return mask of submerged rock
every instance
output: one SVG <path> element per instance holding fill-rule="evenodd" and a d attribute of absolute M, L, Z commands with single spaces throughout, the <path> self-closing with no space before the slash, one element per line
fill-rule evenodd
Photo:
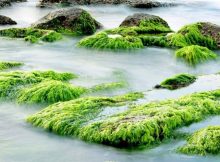
<path fill-rule="evenodd" d="M 220 126 L 211 126 L 204 128 L 192 134 L 187 141 L 187 144 L 186 144 L 178 149 L 178 153 L 179 152 L 186 154 L 192 154 L 190 155 L 196 154 L 200 155 L 215 154 L 220 154 Z"/>
<path fill-rule="evenodd" d="M 178 50 L 177 50 L 175 54 L 177 58 L 179 58 L 183 59 L 187 63 L 192 66 L 194 66 L 200 63 L 203 63 L 210 60 L 215 60 L 217 58 L 217 54 L 216 54 L 207 48 L 206 47 L 202 47 L 197 45 L 190 45 L 192 46 L 187 46 L 182 48 Z"/>
<path fill-rule="evenodd" d="M 177 75 L 171 78 L 169 78 L 165 80 L 158 85 L 155 86 L 155 88 L 165 88 L 171 90 L 173 90 L 188 86 L 196 81 L 197 77 L 193 75 L 187 74 L 181 74 Z"/>
<path fill-rule="evenodd" d="M 17 23 L 13 20 L 10 18 L 6 16 L 0 15 L 0 25 L 16 25 Z"/>
<path fill-rule="evenodd" d="M 175 129 L 182 126 L 188 125 L 192 123 L 200 121 L 211 115 L 220 114 L 220 105 L 219 98 L 220 90 L 192 94 L 178 99 L 176 99 L 149 103 L 142 105 L 136 105 L 131 108 L 117 114 L 104 118 L 100 121 L 95 120 L 98 115 L 102 112 L 104 107 L 121 105 L 130 100 L 135 100 L 141 97 L 141 94 L 132 94 L 125 96 L 109 98 L 97 97 L 99 98 L 84 98 L 52 105 L 35 114 L 28 117 L 27 121 L 31 123 L 35 126 L 43 128 L 61 135 L 64 135 L 72 137 L 78 137 L 86 141 L 109 145 L 117 147 L 137 146 L 144 145 L 151 146 L 160 142 L 167 138 L 171 138 Z"/>
<path fill-rule="evenodd" d="M 97 29 L 101 28 L 101 26 L 99 22 L 97 22 L 94 18 L 93 19 L 89 13 L 82 9 L 76 8 L 73 8 L 69 9 L 63 9 L 56 11 L 50 13 L 32 25 L 33 28 L 43 29 L 50 30 L 54 30 L 58 32 L 67 34 L 76 35 L 86 35 L 93 34 Z"/>
<path fill-rule="evenodd" d="M 57 41 L 62 39 L 62 35 L 61 34 L 56 32 L 52 30 L 46 30 L 30 28 L 8 28 L 10 29 L 6 29 L 0 30 L 0 36 L 4 37 L 15 38 L 24 38 L 25 41 L 28 41 L 32 43 L 36 43 L 40 41 L 48 42 L 52 42 Z"/>

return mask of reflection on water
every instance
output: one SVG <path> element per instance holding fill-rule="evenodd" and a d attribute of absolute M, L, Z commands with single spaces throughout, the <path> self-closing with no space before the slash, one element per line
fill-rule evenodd
<path fill-rule="evenodd" d="M 23 70 L 40 70 L 51 69 L 72 72 L 79 74 L 81 78 L 71 81 L 75 84 L 90 86 L 104 82 L 119 81 L 127 81 L 129 85 L 127 89 L 119 91 L 121 93 L 128 91 L 145 91 L 146 95 L 144 102 L 169 98 L 175 98 L 187 94 L 195 92 L 216 89 L 220 87 L 220 76 L 216 75 L 209 75 L 200 77 L 196 83 L 188 87 L 176 91 L 160 90 L 146 92 L 148 90 L 166 78 L 178 73 L 186 72 L 200 75 L 205 74 L 212 74 L 220 71 L 220 60 L 209 62 L 194 68 L 187 67 L 184 63 L 180 62 L 175 59 L 173 50 L 156 48 L 148 48 L 136 51 L 126 52 L 109 52 L 81 49 L 76 48 L 76 43 L 81 38 L 70 38 L 66 37 L 64 40 L 51 44 L 40 44 L 32 45 L 20 40 L 11 40 L 4 38 L 0 38 L 0 60 L 5 60 L 22 61 L 26 66 L 19 68 Z M 175 153 L 174 149 L 185 141 L 172 141 L 150 150 L 123 150 L 101 145 L 89 144 L 78 140 L 61 137 L 52 134 L 32 127 L 24 122 L 26 115 L 36 112 L 38 108 L 32 107 L 23 107 L 10 103 L 0 104 L 0 162 L 46 162 L 50 161 L 59 162 L 102 162 L 106 161 L 125 162 L 183 162 L 219 162 L 220 157 L 216 156 L 203 157 L 199 157 L 180 155 Z M 209 21 L 220 24 L 220 2 L 217 0 L 206 1 L 208 0 L 181 0 L 182 5 L 168 8 L 144 9 L 132 9 L 122 5 L 110 6 L 80 6 L 88 11 L 107 28 L 117 27 L 124 18 L 129 15 L 136 12 L 143 12 L 158 15 L 167 20 L 171 27 L 175 30 L 188 23 L 199 21 Z M 54 9 L 44 9 L 36 8 L 36 1 L 31 1 L 23 3 L 19 3 L 7 8 L 1 9 L 0 13 L 10 17 L 18 21 L 18 27 L 26 27 Z M 191 132 L 210 124 L 219 124 L 219 117 L 214 117 L 200 123 L 195 124 L 188 128 L 183 128 L 183 130 Z"/>

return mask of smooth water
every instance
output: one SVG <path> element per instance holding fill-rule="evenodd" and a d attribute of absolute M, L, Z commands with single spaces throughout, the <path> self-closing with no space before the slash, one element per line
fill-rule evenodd
<path fill-rule="evenodd" d="M 175 59 L 173 50 L 157 48 L 146 48 L 141 50 L 128 52 L 111 52 L 81 49 L 77 48 L 76 43 L 82 38 L 71 38 L 67 37 L 61 41 L 52 44 L 48 43 L 32 45 L 21 40 L 12 40 L 4 38 L 0 38 L 0 60 L 13 61 L 21 61 L 26 64 L 20 70 L 45 70 L 50 69 L 60 71 L 66 71 L 75 73 L 81 76 L 77 79 L 72 81 L 74 84 L 86 86 L 90 86 L 105 82 L 118 81 L 127 81 L 129 86 L 122 90 L 106 94 L 112 95 L 129 91 L 144 91 L 146 96 L 143 102 L 171 98 L 175 98 L 195 92 L 217 89 L 220 87 L 220 75 L 211 75 L 220 71 L 220 60 L 208 62 L 195 68 L 189 67 L 182 62 Z M 85 142 L 58 136 L 40 129 L 34 128 L 25 122 L 26 116 L 37 111 L 42 108 L 36 107 L 28 107 L 19 106 L 13 103 L 1 103 L 0 108 L 0 162 L 47 162 L 51 161 L 56 162 L 126 162 L 187 162 L 220 162 L 220 156 L 212 156 L 204 157 L 180 155 L 175 153 L 175 148 L 184 143 L 184 141 L 175 140 L 161 145 L 149 150 L 131 150 L 117 149 L 112 147 L 94 144 L 89 144 Z M 133 9 L 122 5 L 110 6 L 80 6 L 88 11 L 107 28 L 117 27 L 125 17 L 136 12 L 141 12 L 158 15 L 167 20 L 173 30 L 177 30 L 185 24 L 200 21 L 209 21 L 220 25 L 220 4 L 219 0 L 181 0 L 177 2 L 182 5 L 166 8 L 144 9 Z M 15 4 L 9 8 L 0 9 L 0 13 L 15 19 L 18 23 L 17 27 L 26 27 L 54 9 L 45 9 L 37 8 L 35 1 L 30 0 L 29 2 Z M 147 91 L 167 77 L 184 72 L 202 75 L 207 75 L 199 77 L 198 81 L 190 86 L 176 91 L 160 90 Z M 208 125 L 212 125 L 220 124 L 220 117 L 214 117 L 181 130 L 191 132 Z M 104 113 L 115 113 L 106 109 Z M 127 109 L 123 107 L 118 109 L 120 111 Z M 215 52 L 220 54 L 220 50 Z"/>

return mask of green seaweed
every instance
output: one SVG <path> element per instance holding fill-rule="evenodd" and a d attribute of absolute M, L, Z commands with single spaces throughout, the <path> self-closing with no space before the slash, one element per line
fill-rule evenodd
<path fill-rule="evenodd" d="M 45 80 L 51 80 L 65 81 L 69 80 L 75 77 L 75 75 L 70 73 L 58 73 L 51 71 L 38 71 L 28 72 L 16 71 L 14 72 L 0 72 L 0 97 L 3 98 L 8 98 L 12 99 L 15 98 L 19 90 L 26 86 L 31 85 L 29 84 L 39 83 Z"/>
<path fill-rule="evenodd" d="M 35 114 L 28 117 L 27 122 L 29 122 L 36 126 L 44 128 L 57 133 L 61 135 L 73 136 L 78 134 L 79 128 L 85 123 L 93 119 L 107 106 L 120 106 L 124 105 L 129 101 L 133 101 L 143 97 L 143 93 L 130 93 L 125 95 L 113 97 L 90 97 L 82 98 L 65 102 L 59 103 L 54 104 L 50 106 Z"/>
<path fill-rule="evenodd" d="M 57 41 L 63 38 L 61 34 L 51 30 L 46 30 L 30 28 L 11 28 L 9 29 L 4 29 L 0 30 L 0 36 L 14 38 L 24 38 L 25 41 L 29 41 L 31 43 L 36 43 L 40 41 L 41 40 L 45 42 L 52 42 Z"/>
<path fill-rule="evenodd" d="M 188 74 L 179 74 L 175 76 L 167 79 L 160 83 L 160 85 L 156 85 L 155 88 L 165 88 L 171 90 L 179 89 L 180 88 L 185 87 L 195 82 L 197 78 L 196 76 Z"/>
<path fill-rule="evenodd" d="M 93 48 L 96 49 L 107 49 L 118 50 L 122 49 L 127 50 L 143 48 L 143 46 L 142 41 L 138 38 L 130 36 L 123 37 L 119 36 L 115 38 L 112 38 L 106 33 L 104 31 L 93 36 L 88 37 L 80 41 L 78 44 L 79 47 Z"/>
<path fill-rule="evenodd" d="M 187 142 L 188 143 L 183 146 L 179 148 L 178 147 L 178 152 L 191 155 L 196 154 L 200 155 L 215 154 L 219 154 L 220 152 L 220 126 L 209 126 L 207 127 L 195 132 L 195 133 L 188 138 Z"/>
<path fill-rule="evenodd" d="M 192 94 L 175 100 L 169 100 L 134 106 L 124 112 L 113 115 L 99 121 L 93 120 L 103 111 L 103 107 L 119 105 L 125 101 L 132 100 L 142 97 L 143 94 L 134 94 L 126 96 L 109 98 L 83 98 L 71 101 L 69 101 L 52 105 L 35 114 L 28 117 L 27 121 L 35 126 L 43 128 L 61 135 L 76 137 L 78 137 L 86 141 L 121 147 L 133 146 L 150 146 L 161 142 L 165 139 L 172 137 L 173 132 L 176 128 L 200 121 L 211 115 L 220 114 L 220 104 L 219 100 L 220 94 L 220 90 Z"/>
<path fill-rule="evenodd" d="M 42 82 L 20 90 L 20 91 L 17 98 L 17 102 L 20 103 L 26 103 L 30 104 L 37 103 L 49 103 L 49 104 L 58 102 L 62 101 L 66 101 L 78 98 L 87 91 L 86 90 L 84 87 L 74 86 L 68 83 L 64 83 L 60 81 L 48 80 L 50 81 L 44 81 Z"/>
<path fill-rule="evenodd" d="M 182 48 L 178 50 L 177 50 L 175 54 L 177 58 L 181 58 L 182 59 L 187 63 L 192 66 L 194 66 L 200 63 L 207 62 L 205 61 L 211 60 L 215 60 L 217 58 L 217 54 L 216 54 L 207 48 L 206 47 L 202 47 L 197 45 L 190 45 L 192 46 L 187 46 Z"/>
<path fill-rule="evenodd" d="M 23 65 L 23 63 L 15 62 L 0 62 L 0 71 L 3 70 L 10 69 L 11 68 L 18 67 Z"/>
<path fill-rule="evenodd" d="M 172 47 L 177 47 L 179 48 L 188 46 L 193 45 L 197 45 L 206 47 L 210 49 L 217 49 L 217 44 L 215 40 L 210 36 L 206 36 L 201 33 L 201 29 L 202 25 L 201 23 L 197 23 L 193 24 L 187 25 L 181 28 L 178 32 L 168 36 L 169 45 Z"/>
<path fill-rule="evenodd" d="M 120 88 L 122 88 L 126 87 L 127 83 L 125 82 L 113 82 L 109 83 L 104 83 L 96 85 L 90 88 L 90 92 L 104 91 L 113 90 Z"/>

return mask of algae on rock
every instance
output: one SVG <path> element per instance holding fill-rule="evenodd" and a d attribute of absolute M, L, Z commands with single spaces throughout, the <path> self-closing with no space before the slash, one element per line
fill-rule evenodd
<path fill-rule="evenodd" d="M 52 105 L 35 114 L 28 117 L 27 121 L 35 126 L 46 129 L 61 135 L 71 136 L 75 136 L 87 141 L 119 147 L 132 146 L 151 146 L 164 140 L 171 137 L 174 129 L 200 121 L 211 115 L 220 114 L 220 105 L 219 100 L 220 94 L 220 90 L 212 91 L 192 94 L 175 100 L 169 100 L 158 102 L 154 102 L 142 105 L 134 106 L 123 112 L 108 117 L 100 121 L 89 122 L 97 117 L 98 114 L 102 111 L 102 107 L 109 106 L 114 106 L 117 104 L 131 99 L 134 100 L 141 97 L 141 94 L 131 95 L 130 97 L 108 98 L 84 98 Z"/>
<path fill-rule="evenodd" d="M 180 88 L 185 87 L 195 82 L 197 78 L 196 76 L 188 74 L 180 74 L 178 75 L 177 75 L 173 77 L 167 79 L 162 82 L 158 85 L 155 86 L 155 88 L 163 88 L 171 90 L 179 89 Z"/>
<path fill-rule="evenodd" d="M 127 102 L 136 100 L 143 97 L 143 93 L 130 93 L 125 95 L 113 97 L 87 97 L 69 101 L 57 103 L 50 106 L 33 115 L 29 116 L 27 120 L 30 124 L 31 123 L 36 126 L 44 128 L 57 133 L 61 135 L 72 136 L 79 134 L 80 129 L 83 125 L 84 124 L 95 118 L 104 108 L 104 107 L 111 106 L 121 106 L 126 104 Z"/>
<path fill-rule="evenodd" d="M 23 65 L 23 63 L 15 62 L 0 62 L 0 71 L 3 70 L 10 69 L 11 68 L 18 67 Z"/>
<path fill-rule="evenodd" d="M 40 40 L 46 42 L 52 42 L 57 41 L 62 39 L 62 35 L 61 34 L 56 32 L 52 30 L 46 30 L 30 28 L 11 28 L 7 29 L 4 29 L 0 30 L 0 36 L 12 38 L 24 38 L 25 41 L 28 41 L 32 43 L 36 43 L 40 41 Z"/>
<path fill-rule="evenodd" d="M 196 154 L 200 155 L 215 154 L 219 154 L 220 152 L 220 126 L 209 126 L 207 127 L 202 129 L 192 134 L 187 141 L 187 144 L 179 148 L 178 147 L 178 152 L 180 152 L 186 154 L 192 154 L 190 155 Z"/>
<path fill-rule="evenodd" d="M 215 60 L 217 58 L 217 54 L 216 54 L 207 48 L 206 47 L 202 47 L 197 45 L 190 45 L 192 46 L 187 46 L 182 48 L 178 50 L 177 50 L 175 54 L 177 58 L 181 58 L 186 61 L 189 65 L 194 66 L 200 63 L 203 63 L 209 60 Z"/>

